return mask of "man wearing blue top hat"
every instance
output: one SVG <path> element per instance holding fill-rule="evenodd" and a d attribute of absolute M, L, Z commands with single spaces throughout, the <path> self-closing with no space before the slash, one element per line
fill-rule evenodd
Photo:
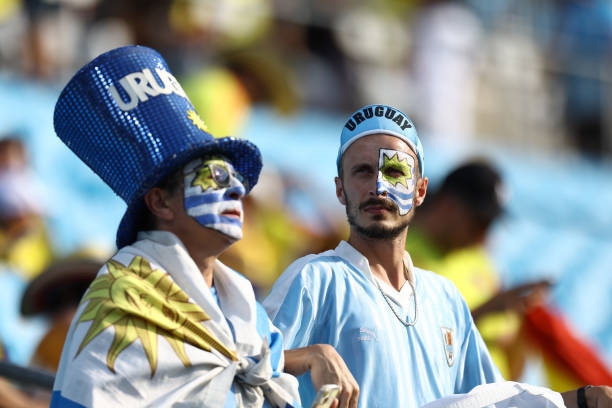
<path fill-rule="evenodd" d="M 80 70 L 62 91 L 55 108 L 54 125 L 59 138 L 97 174 L 128 204 L 117 233 L 117 252 L 103 266 L 83 297 L 69 331 L 55 381 L 51 407 L 114 406 L 288 407 L 300 405 L 296 378 L 283 372 L 284 362 L 281 336 L 257 302 L 250 281 L 220 262 L 216 257 L 242 237 L 243 210 L 242 199 L 256 184 L 263 165 L 258 147 L 247 141 L 232 137 L 214 138 L 159 54 L 150 48 L 129 45 L 102 54 Z"/>

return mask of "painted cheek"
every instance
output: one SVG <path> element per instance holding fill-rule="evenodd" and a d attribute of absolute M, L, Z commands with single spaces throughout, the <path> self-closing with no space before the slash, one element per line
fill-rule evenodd
<path fill-rule="evenodd" d="M 243 223 L 242 218 L 238 219 L 217 214 L 204 214 L 201 216 L 195 218 L 202 226 L 219 231 L 225 235 L 238 240 L 242 238 L 243 231 L 242 230 Z"/>
<path fill-rule="evenodd" d="M 214 192 L 201 194 L 197 199 L 199 205 L 187 208 L 187 213 L 204 227 L 216 230 L 228 236 L 237 240 L 242 239 L 243 213 L 242 201 L 233 200 L 223 200 L 223 193 L 218 190 Z M 240 213 L 240 218 L 224 215 L 225 212 Z"/>
<path fill-rule="evenodd" d="M 414 189 L 414 183 L 411 181 L 408 182 L 409 189 L 412 193 L 406 194 L 406 189 L 402 188 L 401 191 L 397 191 L 392 194 L 391 197 L 396 203 L 399 209 L 399 214 L 403 216 L 410 212 L 413 207 L 413 196 L 412 192 Z M 410 187 L 412 183 L 412 189 Z"/>
<path fill-rule="evenodd" d="M 201 226 L 216 230 L 236 240 L 242 239 L 243 213 L 242 202 L 239 200 L 245 195 L 245 189 L 241 182 L 236 178 L 230 182 L 230 187 L 223 189 L 215 189 L 209 188 L 203 191 L 200 186 L 194 187 L 191 184 L 196 176 L 196 172 L 191 172 L 185 175 L 185 195 L 184 206 L 187 214 L 196 220 Z M 223 216 L 223 213 L 228 211 L 240 213 L 240 217 Z"/>
<path fill-rule="evenodd" d="M 377 183 L 377 190 L 380 195 L 384 191 L 388 199 L 394 201 L 398 207 L 399 213 L 402 216 L 408 214 L 413 207 L 413 194 L 415 185 L 415 181 L 413 177 L 414 171 L 414 158 L 405 152 L 389 149 L 380 149 L 379 154 L 379 173 Z M 396 174 L 400 173 L 398 178 L 389 177 L 383 175 L 390 169 Z"/>
<path fill-rule="evenodd" d="M 381 195 L 384 191 L 388 199 L 392 200 L 398 206 L 399 214 L 402 216 L 407 214 L 413 207 L 413 203 L 414 179 L 410 179 L 406 180 L 406 186 L 391 179 L 383 177 L 382 172 L 379 172 L 379 176 L 377 182 L 377 193 Z"/>

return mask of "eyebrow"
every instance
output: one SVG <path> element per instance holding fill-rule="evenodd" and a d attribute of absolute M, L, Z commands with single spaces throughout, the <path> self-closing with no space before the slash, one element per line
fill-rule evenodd
<path fill-rule="evenodd" d="M 349 171 L 354 172 L 354 171 L 366 169 L 371 170 L 378 169 L 378 165 L 375 166 L 367 162 L 361 162 L 357 163 L 350 168 Z"/>

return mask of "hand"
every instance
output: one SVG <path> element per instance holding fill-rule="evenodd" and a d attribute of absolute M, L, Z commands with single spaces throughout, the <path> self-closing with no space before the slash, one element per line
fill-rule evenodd
<path fill-rule="evenodd" d="M 340 392 L 338 397 L 339 403 L 338 408 L 356 408 L 359 394 L 359 386 L 342 358 L 332 345 L 325 344 L 318 344 L 312 346 L 311 378 L 315 389 L 319 389 L 323 384 L 338 384 L 340 387 Z"/>
<path fill-rule="evenodd" d="M 550 287 L 552 285 L 550 281 L 546 280 L 541 280 L 533 282 L 525 283 L 509 289 L 500 291 L 486 302 L 473 310 L 472 315 L 475 321 L 490 313 L 494 313 L 506 311 L 513 311 L 523 315 L 529 308 L 537 305 L 543 303 Z"/>
<path fill-rule="evenodd" d="M 340 393 L 338 394 L 336 408 L 356 408 L 358 403 L 359 387 L 343 359 L 331 345 L 325 344 L 315 344 L 304 348 L 285 351 L 285 368 L 287 372 L 297 376 L 309 371 L 316 391 L 324 384 L 336 384 L 340 386 Z"/>
<path fill-rule="evenodd" d="M 612 408 L 612 386 L 593 386 L 585 389 L 585 397 L 588 408 Z M 567 408 L 574 408 L 578 407 L 577 400 L 577 390 L 573 390 L 561 393 L 565 404 Z"/>
<path fill-rule="evenodd" d="M 589 388 L 585 390 L 585 395 L 587 402 L 587 406 L 590 408 L 612 408 L 612 387 L 608 386 L 594 386 Z"/>

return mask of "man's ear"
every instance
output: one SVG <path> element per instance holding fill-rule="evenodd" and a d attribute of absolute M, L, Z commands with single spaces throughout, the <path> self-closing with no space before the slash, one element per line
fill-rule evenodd
<path fill-rule="evenodd" d="M 423 202 L 426 196 L 427 189 L 428 183 L 428 178 L 426 177 L 421 177 L 417 182 L 416 186 L 415 187 L 415 200 L 416 206 L 420 206 Z"/>
<path fill-rule="evenodd" d="M 173 210 L 168 199 L 168 193 L 160 188 L 156 187 L 152 187 L 145 195 L 144 200 L 147 206 L 153 215 L 158 218 L 164 220 L 172 220 L 175 215 Z"/>
<path fill-rule="evenodd" d="M 337 175 L 334 180 L 335 181 L 336 191 L 336 195 L 338 199 L 341 204 L 346 205 L 346 202 L 344 193 L 343 188 L 342 181 Z"/>

